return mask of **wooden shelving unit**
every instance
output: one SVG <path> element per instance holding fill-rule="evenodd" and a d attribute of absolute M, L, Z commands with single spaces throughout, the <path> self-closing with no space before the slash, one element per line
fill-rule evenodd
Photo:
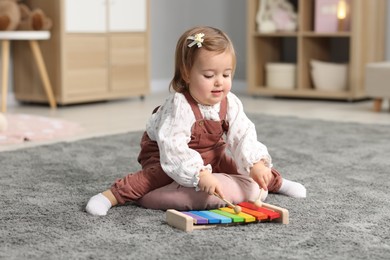
<path fill-rule="evenodd" d="M 350 31 L 330 33 L 317 33 L 314 29 L 315 0 L 290 0 L 298 14 L 298 29 L 294 32 L 258 33 L 257 29 L 256 16 L 260 0 L 247 0 L 247 72 L 248 92 L 253 95 L 306 98 L 353 100 L 365 98 L 364 82 L 365 66 L 367 62 L 382 61 L 385 57 L 385 36 L 386 0 L 351 0 L 350 13 Z M 341 63 L 347 63 L 349 67 L 347 78 L 347 88 L 343 91 L 320 91 L 315 89 L 310 72 L 310 63 L 311 59 Z M 277 89 L 266 86 L 266 76 L 265 65 L 269 62 L 281 62 L 296 63 L 296 85 L 294 89 Z"/>
<path fill-rule="evenodd" d="M 150 0 L 97 0 L 24 0 L 32 8 L 41 8 L 53 21 L 50 40 L 40 42 L 41 47 L 56 101 L 61 105 L 119 99 L 131 97 L 142 97 L 150 92 L 150 67 L 149 56 L 150 42 L 149 13 Z M 15 42 L 13 50 L 14 72 L 14 92 L 17 100 L 31 102 L 46 103 L 47 101 L 37 70 L 31 65 L 34 61 L 25 42 Z"/>

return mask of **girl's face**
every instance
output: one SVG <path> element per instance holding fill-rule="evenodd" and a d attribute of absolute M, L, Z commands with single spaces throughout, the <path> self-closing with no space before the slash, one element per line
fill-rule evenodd
<path fill-rule="evenodd" d="M 190 72 L 188 82 L 190 95 L 199 103 L 205 105 L 214 105 L 220 102 L 224 99 L 231 89 L 233 66 L 233 58 L 230 52 L 226 51 L 222 53 L 218 53 L 200 49 Z"/>

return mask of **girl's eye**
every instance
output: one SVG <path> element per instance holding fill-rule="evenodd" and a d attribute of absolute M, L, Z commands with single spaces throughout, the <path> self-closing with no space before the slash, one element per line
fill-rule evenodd
<path fill-rule="evenodd" d="M 205 78 L 209 79 L 213 77 L 213 75 L 204 75 Z"/>
<path fill-rule="evenodd" d="M 230 77 L 230 74 L 224 74 L 223 77 L 228 78 Z"/>

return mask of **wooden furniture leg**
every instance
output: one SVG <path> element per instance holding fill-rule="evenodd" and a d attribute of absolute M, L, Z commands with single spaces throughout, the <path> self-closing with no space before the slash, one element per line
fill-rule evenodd
<path fill-rule="evenodd" d="M 40 76 L 43 83 L 44 89 L 48 98 L 49 102 L 51 108 L 56 108 L 57 106 L 53 93 L 51 84 L 48 75 L 45 64 L 43 59 L 42 54 L 37 41 L 35 40 L 30 40 L 29 43 L 37 65 L 39 70 Z"/>
<path fill-rule="evenodd" d="M 383 99 L 381 98 L 376 98 L 374 101 L 374 106 L 373 108 L 375 112 L 380 112 L 382 107 L 382 103 Z"/>
<path fill-rule="evenodd" d="M 2 95 L 1 112 L 5 113 L 7 108 L 7 101 L 8 89 L 9 65 L 10 45 L 10 41 L 8 40 L 3 40 L 2 43 Z"/>

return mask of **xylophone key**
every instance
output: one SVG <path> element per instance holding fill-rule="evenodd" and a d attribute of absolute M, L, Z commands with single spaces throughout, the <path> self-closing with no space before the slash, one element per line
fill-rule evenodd
<path fill-rule="evenodd" d="M 231 218 L 226 217 L 209 211 L 188 211 L 191 213 L 208 219 L 208 223 L 211 224 L 227 223 L 231 223 L 232 222 Z"/>
<path fill-rule="evenodd" d="M 208 219 L 192 213 L 190 212 L 180 212 L 191 217 L 194 219 L 194 224 L 208 224 Z"/>
<path fill-rule="evenodd" d="M 242 207 L 257 211 L 267 214 L 270 220 L 272 221 L 274 219 L 280 218 L 280 214 L 277 212 L 267 209 L 263 207 L 258 207 L 255 205 L 251 203 L 247 202 L 243 202 L 239 204 Z"/>
<path fill-rule="evenodd" d="M 223 207 L 225 208 L 220 208 L 220 210 L 228 213 L 233 214 L 237 216 L 241 217 L 245 220 L 243 221 L 247 223 L 251 222 L 255 222 L 256 220 L 257 219 L 253 216 L 252 215 L 241 212 L 237 214 L 234 213 L 236 212 L 232 209 L 228 207 Z"/>
<path fill-rule="evenodd" d="M 269 220 L 269 219 L 268 215 L 262 212 L 257 211 L 243 207 L 242 208 L 242 212 L 245 213 L 249 214 L 253 216 L 259 221 L 265 221 Z"/>
<path fill-rule="evenodd" d="M 231 218 L 233 223 L 240 223 L 245 222 L 245 219 L 241 216 L 224 211 L 223 211 L 220 209 L 217 209 L 213 210 L 209 210 L 212 212 L 225 216 L 229 218 Z M 232 211 L 234 212 L 233 208 Z"/>

